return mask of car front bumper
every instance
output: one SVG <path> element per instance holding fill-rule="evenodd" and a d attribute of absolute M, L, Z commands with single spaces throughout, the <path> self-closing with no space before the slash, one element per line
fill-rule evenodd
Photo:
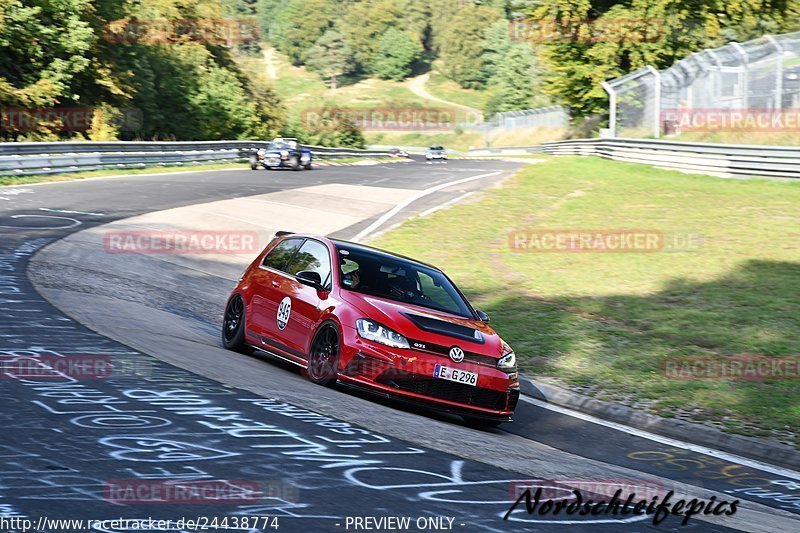
<path fill-rule="evenodd" d="M 422 404 L 449 412 L 482 418 L 506 421 L 511 421 L 519 396 L 519 383 L 516 373 L 510 374 L 491 366 L 467 362 L 455 363 L 447 356 L 409 349 L 396 349 L 359 338 L 354 328 L 345 328 L 341 358 L 346 363 L 339 373 L 339 381 L 344 384 L 365 389 L 386 396 Z M 434 370 L 437 365 L 449 367 L 479 374 L 475 386 L 434 377 Z"/>

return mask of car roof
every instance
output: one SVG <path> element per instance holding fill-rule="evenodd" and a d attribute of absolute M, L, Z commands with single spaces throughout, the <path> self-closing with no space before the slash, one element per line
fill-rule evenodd
<path fill-rule="evenodd" d="M 295 233 L 288 231 L 278 231 L 275 236 L 282 239 L 295 238 L 310 238 L 320 240 L 324 242 L 327 241 L 333 244 L 337 247 L 342 246 L 354 251 L 366 253 L 381 256 L 392 259 L 398 259 L 429 268 L 437 271 L 442 272 L 438 267 L 418 260 L 410 257 L 369 246 L 340 239 L 335 239 L 314 234 Z"/>

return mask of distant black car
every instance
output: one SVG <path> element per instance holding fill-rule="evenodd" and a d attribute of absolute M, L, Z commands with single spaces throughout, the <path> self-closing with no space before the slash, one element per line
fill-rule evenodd
<path fill-rule="evenodd" d="M 255 170 L 261 167 L 271 170 L 278 168 L 290 168 L 294 170 L 312 169 L 312 160 L 313 160 L 311 151 L 300 146 L 296 139 L 276 138 L 266 146 L 257 150 L 249 156 L 250 169 Z"/>
<path fill-rule="evenodd" d="M 388 151 L 388 152 L 390 156 L 395 157 L 402 157 L 406 158 L 410 155 L 405 151 L 398 148 L 393 148 Z"/>

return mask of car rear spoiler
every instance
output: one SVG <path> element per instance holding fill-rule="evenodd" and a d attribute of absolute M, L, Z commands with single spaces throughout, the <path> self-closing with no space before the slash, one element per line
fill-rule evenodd
<path fill-rule="evenodd" d="M 291 235 L 297 232 L 289 231 L 278 231 L 275 233 L 275 237 L 282 237 L 287 235 Z"/>

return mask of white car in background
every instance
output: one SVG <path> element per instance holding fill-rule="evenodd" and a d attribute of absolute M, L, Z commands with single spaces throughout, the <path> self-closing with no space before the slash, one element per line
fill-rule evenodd
<path fill-rule="evenodd" d="M 437 161 L 444 162 L 448 159 L 446 150 L 441 146 L 430 146 L 428 150 L 425 155 L 427 161 L 431 163 Z"/>

